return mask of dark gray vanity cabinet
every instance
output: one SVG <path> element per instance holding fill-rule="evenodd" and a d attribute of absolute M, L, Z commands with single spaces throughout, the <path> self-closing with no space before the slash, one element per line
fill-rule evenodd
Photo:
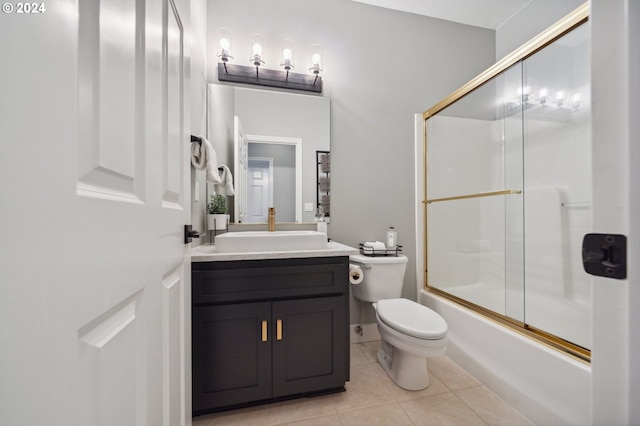
<path fill-rule="evenodd" d="M 192 264 L 192 302 L 193 415 L 219 410 L 275 400 L 275 399 L 342 389 L 349 376 L 348 307 L 348 257 L 320 257 L 316 258 L 205 262 Z"/>

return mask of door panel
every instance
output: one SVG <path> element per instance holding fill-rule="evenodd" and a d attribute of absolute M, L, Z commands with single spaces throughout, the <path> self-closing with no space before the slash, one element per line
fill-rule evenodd
<path fill-rule="evenodd" d="M 273 302 L 273 326 L 275 332 L 279 319 L 281 323 L 281 339 L 276 339 L 273 344 L 273 397 L 342 387 L 345 381 L 346 369 L 344 356 L 345 346 L 345 309 L 343 296 Z"/>
<path fill-rule="evenodd" d="M 271 302 L 243 304 L 196 307 L 193 311 L 193 352 L 196 356 L 193 360 L 193 412 L 251 401 L 269 398 L 271 394 L 271 343 L 274 335 L 263 329 L 263 322 L 270 322 Z"/>
<path fill-rule="evenodd" d="M 138 293 L 80 329 L 78 333 L 79 359 L 78 371 L 79 375 L 79 404 L 81 424 L 95 425 L 134 424 L 138 423 L 138 415 L 145 413 L 145 401 L 142 397 L 144 390 L 144 361 L 145 349 L 140 343 L 144 332 L 139 305 L 141 294 Z M 121 392 L 113 392 L 113 388 L 119 388 Z"/>
<path fill-rule="evenodd" d="M 138 75 L 143 71 L 135 56 L 142 54 L 137 47 L 137 41 L 144 29 L 144 17 L 136 7 L 136 2 L 110 0 L 79 2 L 79 30 L 82 35 L 79 39 L 78 54 L 79 122 L 77 195 L 133 202 L 140 202 L 144 195 L 144 138 L 140 137 L 138 124 L 141 118 L 139 114 L 144 100 L 144 92 L 137 90 L 141 82 Z M 106 125 L 106 123 L 117 123 L 117 125 Z"/>
<path fill-rule="evenodd" d="M 190 16 L 188 0 L 155 2 L 115 0 L 57 1 L 33 20 L 14 14 L 3 14 L 0 29 L 0 50 L 12 59 L 12 67 L 0 67 L 2 125 L 0 140 L 25 142 L 1 145 L 0 165 L 4 211 L 0 223 L 0 250 L 4 280 L 0 290 L 0 371 L 0 424 L 105 425 L 190 425 L 190 354 L 190 306 L 189 246 L 183 244 L 183 225 L 189 221 L 188 169 L 189 130 L 185 126 L 185 84 L 182 22 Z"/>
<path fill-rule="evenodd" d="M 165 426 L 174 425 L 179 425 L 186 403 L 182 390 L 182 386 L 185 381 L 185 353 L 181 349 L 185 347 L 184 321 L 186 317 L 185 308 L 186 304 L 184 279 L 185 273 L 185 268 L 183 264 L 179 264 L 163 277 L 162 299 L 162 338 L 163 418 Z"/>
<path fill-rule="evenodd" d="M 272 178 L 273 174 L 273 163 L 271 159 L 255 159 L 249 158 L 249 167 L 248 172 L 249 180 L 248 187 L 249 189 L 247 222 L 254 223 L 267 222 L 268 218 L 268 211 L 269 207 L 273 206 L 273 193 L 272 189 L 273 182 Z"/>
<path fill-rule="evenodd" d="M 184 105 L 183 94 L 183 43 L 184 33 L 181 21 L 173 2 L 167 7 L 166 52 L 166 90 L 167 96 L 165 125 L 167 126 L 165 143 L 163 149 L 166 166 L 163 168 L 164 182 L 163 206 L 171 208 L 184 208 L 184 197 L 182 191 L 184 186 L 183 177 L 183 170 L 185 166 L 184 149 L 185 142 L 183 124 L 184 119 L 183 114 Z"/>

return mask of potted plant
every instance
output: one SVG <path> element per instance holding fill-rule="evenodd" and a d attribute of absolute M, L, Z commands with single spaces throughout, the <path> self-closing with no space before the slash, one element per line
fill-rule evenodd
<path fill-rule="evenodd" d="M 207 205 L 207 210 L 208 216 L 207 220 L 208 230 L 227 230 L 227 209 L 226 200 L 223 195 L 218 194 L 216 195 L 211 195 L 209 203 Z"/>

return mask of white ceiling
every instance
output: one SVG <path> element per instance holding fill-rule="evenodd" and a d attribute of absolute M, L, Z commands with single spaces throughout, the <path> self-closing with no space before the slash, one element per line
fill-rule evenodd
<path fill-rule="evenodd" d="M 495 30 L 523 7 L 532 0 L 353 0 L 359 2 L 381 7 L 428 16 L 441 19 Z"/>

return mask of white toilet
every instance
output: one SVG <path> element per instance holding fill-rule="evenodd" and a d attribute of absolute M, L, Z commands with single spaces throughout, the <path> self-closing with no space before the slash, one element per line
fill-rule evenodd
<path fill-rule="evenodd" d="M 420 390 L 426 388 L 429 384 L 426 358 L 442 356 L 445 352 L 447 343 L 447 324 L 441 316 L 427 307 L 407 299 L 400 298 L 407 261 L 406 255 L 395 256 L 375 257 L 360 255 L 350 255 L 350 262 L 361 267 L 363 274 L 362 282 L 351 286 L 354 297 L 365 302 L 372 302 L 376 311 L 377 323 L 381 338 L 381 346 L 377 354 L 378 362 L 397 385 L 408 390 Z"/>

